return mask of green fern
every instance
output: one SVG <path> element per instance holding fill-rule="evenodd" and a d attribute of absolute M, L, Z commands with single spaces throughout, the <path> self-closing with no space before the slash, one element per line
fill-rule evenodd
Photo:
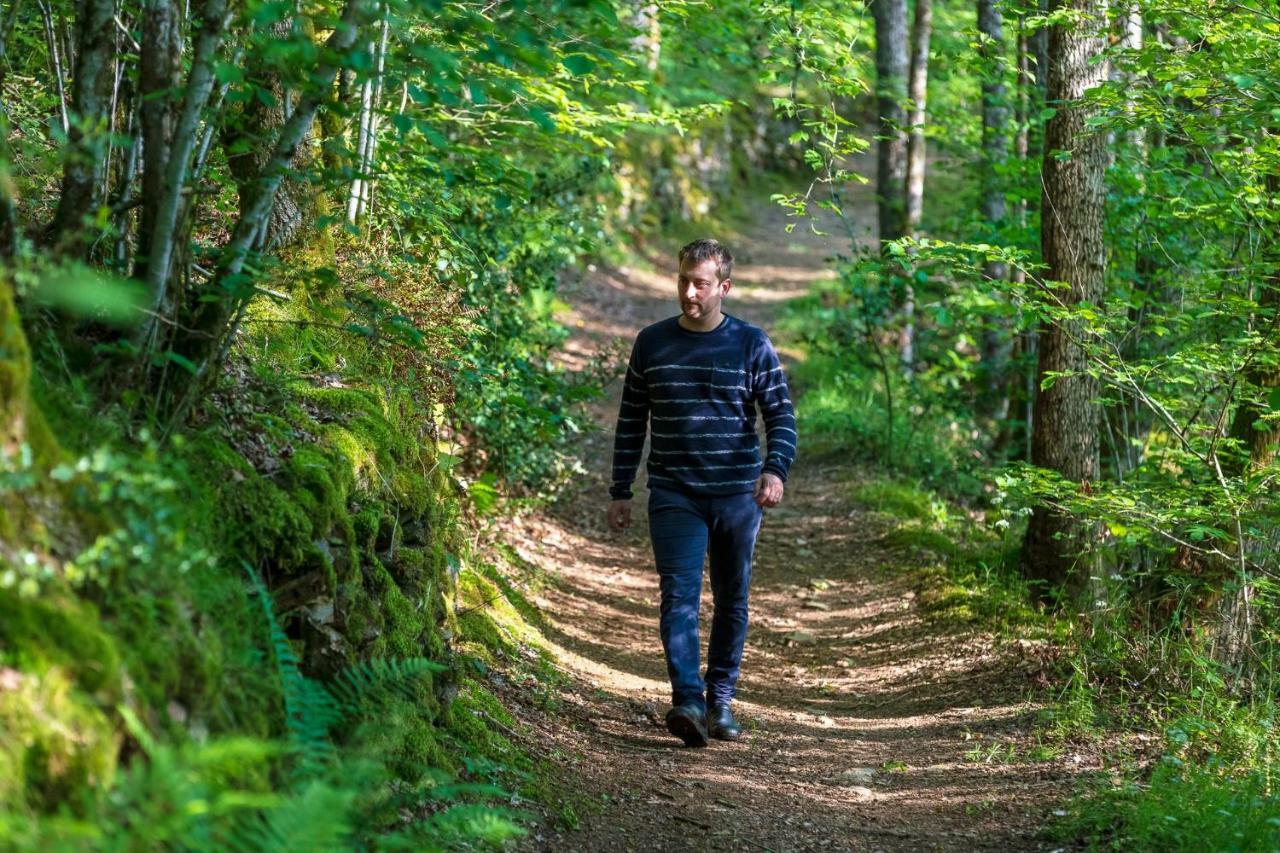
<path fill-rule="evenodd" d="M 414 657 L 405 659 L 380 658 L 358 663 L 344 670 L 325 686 L 342 717 L 351 717 L 368 710 L 371 704 L 381 703 L 393 694 L 413 703 L 416 699 L 413 687 L 418 678 L 448 670 L 445 666 L 425 658 Z"/>
<path fill-rule="evenodd" d="M 357 663 L 342 671 L 327 686 L 303 675 L 291 643 L 276 619 L 270 594 L 254 569 L 247 563 L 241 563 L 253 584 L 264 613 L 283 688 L 287 726 L 290 742 L 300 758 L 299 768 L 303 778 L 314 778 L 333 757 L 334 752 L 331 734 L 338 725 L 362 714 L 396 696 L 414 702 L 413 686 L 420 677 L 448 670 L 443 664 L 424 658 L 380 658 Z"/>
<path fill-rule="evenodd" d="M 291 644 L 275 617 L 273 603 L 269 592 L 254 569 L 246 562 L 241 562 L 258 596 L 268 628 L 270 640 L 283 688 L 286 724 L 291 745 L 299 757 L 300 769 L 305 777 L 313 777 L 333 757 L 333 745 L 329 734 L 342 716 L 329 693 L 302 673 Z"/>

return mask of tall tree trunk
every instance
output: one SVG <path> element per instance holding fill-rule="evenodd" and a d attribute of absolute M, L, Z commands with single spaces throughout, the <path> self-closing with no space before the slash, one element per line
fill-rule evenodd
<path fill-rule="evenodd" d="M 977 0 L 977 16 L 982 99 L 983 157 L 981 210 L 992 242 L 997 242 L 997 232 L 1003 226 L 1006 215 L 1004 188 L 999 174 L 1008 159 L 1007 111 L 1003 59 L 1004 49 L 1002 16 L 994 0 Z M 984 318 L 981 351 L 984 378 L 983 413 L 999 425 L 1007 418 L 1010 398 L 1007 376 L 1012 344 L 1006 321 L 997 315 Z M 986 281 L 1003 281 L 1008 274 L 1007 265 L 998 261 L 989 261 L 984 265 L 983 276 Z"/>
<path fill-rule="evenodd" d="M 631 43 L 633 53 L 641 58 L 650 74 L 657 72 L 661 51 L 660 6 L 656 3 L 651 3 L 646 0 L 632 0 L 633 4 L 630 23 L 637 32 Z"/>
<path fill-rule="evenodd" d="M 179 10 L 174 0 L 145 0 L 143 17 L 138 96 L 142 143 L 142 203 L 139 218 L 134 277 L 147 281 L 152 237 L 155 232 L 160 203 L 163 198 L 177 104 L 171 94 L 179 90 L 182 59 L 182 39 Z"/>
<path fill-rule="evenodd" d="M 878 123 L 877 176 L 878 222 L 880 247 L 883 255 L 886 244 L 907 235 L 906 179 L 907 175 L 907 153 L 906 106 L 908 90 L 908 36 L 906 0 L 870 0 L 875 25 Z M 910 373 L 913 359 L 914 308 L 910 282 L 900 264 L 889 262 L 887 256 L 883 281 L 894 291 L 895 309 L 900 311 L 899 350 L 906 372 Z"/>
<path fill-rule="evenodd" d="M 1067 291 L 1054 291 L 1067 307 L 1101 300 L 1106 262 L 1101 220 L 1105 199 L 1105 135 L 1087 132 L 1081 95 L 1106 80 L 1106 63 L 1090 62 L 1105 50 L 1105 4 L 1099 0 L 1056 0 L 1055 9 L 1070 9 L 1080 16 L 1069 23 L 1053 25 L 1049 34 L 1048 100 L 1056 111 L 1046 126 L 1042 171 L 1041 240 L 1046 279 L 1070 285 Z M 1099 465 L 1098 436 L 1099 421 L 1098 382 L 1085 374 L 1085 353 L 1075 340 L 1081 331 L 1070 320 L 1042 325 L 1039 338 L 1038 376 L 1043 380 L 1052 373 L 1067 373 L 1036 392 L 1031 462 L 1079 484 L 1097 480 Z M 1070 595 L 1083 590 L 1096 557 L 1095 526 L 1041 505 L 1033 511 L 1024 542 L 1022 563 L 1025 575 L 1052 588 L 1064 586 Z"/>
<path fill-rule="evenodd" d="M 878 127 L 877 176 L 879 238 L 882 246 L 887 242 L 901 238 L 906 232 L 906 212 L 905 189 L 907 142 L 905 104 L 907 100 L 908 71 L 907 14 L 906 0 L 870 0 L 875 27 Z"/>
<path fill-rule="evenodd" d="M 67 145 L 59 200 L 50 231 L 50 242 L 56 244 L 61 252 L 76 257 L 84 257 L 92 242 L 83 220 L 103 202 L 103 158 L 97 148 L 104 141 L 111 103 L 116 32 L 113 22 L 115 11 L 114 0 L 78 0 L 76 11 L 76 65 L 72 88 Z"/>
<path fill-rule="evenodd" d="M 366 213 L 371 198 L 372 172 L 377 142 L 378 122 L 382 89 L 382 79 L 389 28 L 385 16 L 381 23 L 381 34 L 376 43 L 371 45 L 375 74 L 361 86 L 361 102 L 357 135 L 357 170 L 348 192 L 347 211 L 347 222 L 354 224 Z"/>
<path fill-rule="evenodd" d="M 914 8 L 908 93 L 910 102 L 906 189 L 906 226 L 908 234 L 915 234 L 921 222 L 926 170 L 926 144 L 924 130 L 927 113 L 927 90 L 929 47 L 932 24 L 932 0 L 916 0 Z"/>
<path fill-rule="evenodd" d="M 908 90 L 910 104 L 905 185 L 905 234 L 913 236 L 918 232 L 922 216 L 926 165 L 926 143 L 924 129 L 927 113 L 927 93 L 929 46 L 932 24 L 932 0 L 916 0 L 914 8 Z M 902 362 L 908 377 L 914 369 L 915 357 L 915 296 L 913 279 L 907 275 L 903 281 L 902 304 L 902 326 L 899 338 L 899 347 Z"/>
<path fill-rule="evenodd" d="M 169 143 L 168 155 L 161 195 L 157 201 L 151 238 L 146 280 L 150 296 L 150 329 L 144 339 L 153 342 L 156 323 L 175 314 L 174 306 L 168 296 L 170 275 L 178 241 L 184 238 L 178 226 L 182 192 L 199 138 L 199 122 L 214 87 L 214 59 L 222 40 L 222 34 L 228 22 L 227 0 L 207 0 L 203 7 L 201 28 L 195 40 L 193 57 L 180 112 Z"/>

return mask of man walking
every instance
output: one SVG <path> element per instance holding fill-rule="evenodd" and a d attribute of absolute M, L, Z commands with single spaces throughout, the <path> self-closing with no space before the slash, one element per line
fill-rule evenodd
<path fill-rule="evenodd" d="M 748 595 L 753 551 L 764 508 L 778 505 L 796 449 L 796 421 L 783 370 L 770 340 L 761 329 L 722 312 L 721 303 L 731 290 L 732 255 L 718 241 L 700 238 L 679 251 L 678 296 L 682 313 L 644 328 L 636 338 L 629 361 L 615 436 L 609 525 L 616 530 L 630 526 L 632 486 L 648 432 L 649 526 L 661 590 L 660 631 L 672 688 L 672 708 L 666 718 L 669 731 L 690 746 L 707 746 L 708 737 L 736 741 L 742 732 L 731 712 L 748 622 Z M 714 608 L 705 673 L 700 675 L 699 613 L 704 555 L 708 555 Z M 757 407 L 765 419 L 767 452 L 762 461 L 756 431 Z"/>

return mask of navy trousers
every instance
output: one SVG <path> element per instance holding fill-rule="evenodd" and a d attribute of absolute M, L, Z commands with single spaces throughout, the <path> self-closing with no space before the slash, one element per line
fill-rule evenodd
<path fill-rule="evenodd" d="M 748 596 L 754 547 L 763 514 L 751 493 L 701 498 L 650 485 L 648 512 L 651 539 L 661 586 L 660 631 L 672 688 L 672 704 L 726 705 L 734 698 L 748 622 Z M 708 555 L 714 608 L 705 674 L 700 676 L 699 614 L 704 556 Z"/>

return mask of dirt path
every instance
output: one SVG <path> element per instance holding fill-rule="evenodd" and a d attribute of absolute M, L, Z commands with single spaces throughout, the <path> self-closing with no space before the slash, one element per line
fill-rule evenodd
<path fill-rule="evenodd" d="M 749 729 L 745 742 L 685 750 L 661 724 L 670 697 L 657 629 L 658 586 L 648 546 L 643 487 L 637 490 L 635 526 L 625 534 L 608 533 L 602 522 L 617 388 L 597 412 L 605 431 L 584 437 L 582 459 L 590 475 L 548 515 L 523 519 L 508 535 L 518 552 L 550 578 L 535 600 L 549 619 L 547 634 L 571 680 L 556 714 L 516 707 L 535 750 L 555 761 L 595 808 L 579 810 L 576 830 L 552 820 L 522 844 L 528 850 L 1049 850 L 1034 834 L 1054 805 L 1067 796 L 1077 767 L 1068 756 L 1049 763 L 1007 759 L 1032 746 L 1033 690 L 1014 644 L 997 645 L 988 635 L 930 626 L 914 607 L 909 557 L 883 542 L 889 520 L 857 507 L 849 494 L 860 473 L 835 461 L 806 458 L 803 440 L 783 505 L 767 513 L 757 549 L 751 620 L 736 711 Z M 727 311 L 769 328 L 782 305 L 829 271 L 824 259 L 840 245 L 810 233 L 785 234 L 783 215 L 762 200 L 759 222 L 731 241 L 740 258 Z M 650 268 L 596 271 L 577 289 L 568 359 L 584 360 L 652 321 L 675 314 L 669 262 L 656 256 Z M 711 602 L 704 593 L 704 653 Z M 870 198 L 857 201 L 870 218 Z"/>

